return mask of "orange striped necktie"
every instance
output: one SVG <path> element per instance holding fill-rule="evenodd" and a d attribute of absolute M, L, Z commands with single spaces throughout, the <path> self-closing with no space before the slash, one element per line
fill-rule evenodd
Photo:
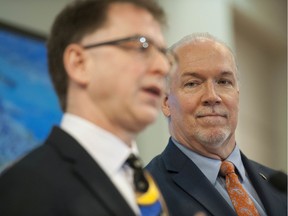
<path fill-rule="evenodd" d="M 132 154 L 131 154 L 126 162 L 133 170 L 134 174 L 133 178 L 134 182 L 134 188 L 136 196 L 136 200 L 140 210 L 142 216 L 168 216 L 169 214 L 164 200 L 155 182 L 152 177 L 148 172 L 143 170 L 142 162 L 139 158 Z"/>
<path fill-rule="evenodd" d="M 228 161 L 223 161 L 220 168 L 220 172 L 224 177 L 225 175 L 226 183 L 226 189 L 238 216 L 259 216 L 259 214 L 253 202 L 246 191 L 241 184 L 237 175 L 235 172 L 234 164 Z"/>

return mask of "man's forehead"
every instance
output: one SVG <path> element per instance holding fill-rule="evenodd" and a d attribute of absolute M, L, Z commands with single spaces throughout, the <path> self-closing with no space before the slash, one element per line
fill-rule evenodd
<path fill-rule="evenodd" d="M 177 49 L 177 53 L 179 58 L 180 63 L 180 67 L 184 67 L 187 68 L 196 66 L 203 67 L 215 67 L 219 64 L 220 65 L 226 65 L 233 68 L 236 67 L 233 55 L 225 46 L 213 43 L 207 44 L 206 42 L 205 44 L 201 42 L 202 43 L 192 44 L 187 44 Z"/>
<path fill-rule="evenodd" d="M 200 41 L 188 43 L 184 44 L 178 48 L 177 48 L 176 52 L 183 56 L 190 55 L 191 57 L 191 61 L 193 58 L 193 56 L 195 56 L 195 60 L 199 60 L 197 59 L 202 56 L 204 57 L 208 57 L 217 55 L 222 54 L 227 54 L 232 55 L 228 48 L 217 42 L 207 40 L 205 41 Z"/>
<path fill-rule="evenodd" d="M 150 12 L 145 9 L 131 3 L 123 2 L 121 3 L 117 2 L 111 4 L 108 11 L 105 24 L 100 28 L 96 30 L 89 35 L 86 36 L 86 38 L 91 38 L 90 41 L 97 41 L 101 42 L 109 40 L 116 40 L 120 38 L 130 37 L 132 36 L 139 35 L 147 37 L 157 44 L 165 44 L 165 41 L 162 32 L 160 23 L 156 20 L 154 18 Z"/>

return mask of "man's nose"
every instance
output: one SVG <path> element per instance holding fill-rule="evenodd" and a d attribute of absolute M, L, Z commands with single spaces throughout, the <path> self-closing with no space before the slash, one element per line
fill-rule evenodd
<path fill-rule="evenodd" d="M 202 98 L 202 101 L 203 105 L 208 106 L 213 106 L 221 103 L 222 101 L 221 97 L 220 96 L 215 85 L 217 85 L 212 81 L 208 81 L 205 86 L 204 91 Z"/>

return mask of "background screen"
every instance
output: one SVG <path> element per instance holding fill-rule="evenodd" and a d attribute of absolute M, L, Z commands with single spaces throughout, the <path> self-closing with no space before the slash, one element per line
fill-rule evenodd
<path fill-rule="evenodd" d="M 59 123 L 62 113 L 56 96 L 48 74 L 46 56 L 45 37 L 37 34 L 19 29 L 0 22 L 0 171 L 6 166 L 15 160 L 42 143 L 47 136 L 52 126 Z"/>

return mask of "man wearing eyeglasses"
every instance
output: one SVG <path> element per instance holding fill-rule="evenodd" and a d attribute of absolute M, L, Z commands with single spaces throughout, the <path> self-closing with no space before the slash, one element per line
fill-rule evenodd
<path fill-rule="evenodd" d="M 98 0 L 82 1 L 78 0 L 70 4 L 57 16 L 52 28 L 48 43 L 48 61 L 50 74 L 61 105 L 64 113 L 60 127 L 54 127 L 44 145 L 36 149 L 3 173 L 0 179 L 0 216 L 7 216 L 56 216 L 70 215 L 68 216 L 116 215 L 125 216 L 141 214 L 135 200 L 134 188 L 131 183 L 132 171 L 125 162 L 129 155 L 138 153 L 134 139 L 137 134 L 156 119 L 161 98 L 164 93 L 164 79 L 177 63 L 174 55 L 166 50 L 161 28 L 165 23 L 163 10 L 154 2 L 145 0 Z"/>

